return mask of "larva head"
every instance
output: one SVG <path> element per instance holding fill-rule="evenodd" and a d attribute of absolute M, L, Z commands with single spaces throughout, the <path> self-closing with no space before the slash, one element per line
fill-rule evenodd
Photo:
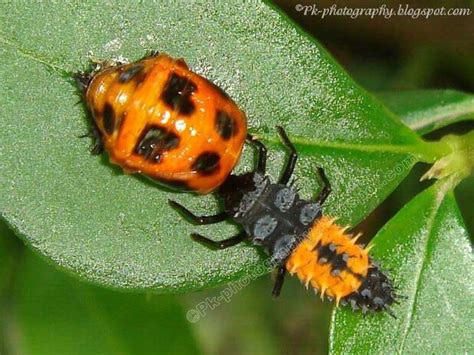
<path fill-rule="evenodd" d="M 372 262 L 368 255 L 368 251 L 355 243 L 358 237 L 354 238 L 350 235 L 345 233 L 346 229 L 334 224 L 334 220 L 327 217 L 323 217 L 314 223 L 304 240 L 296 247 L 286 263 L 286 268 L 291 274 L 295 274 L 307 287 L 311 285 L 315 291 L 321 293 L 321 298 L 325 295 L 335 299 L 337 303 L 348 303 L 355 309 L 360 309 L 364 312 L 370 310 L 374 311 L 385 310 L 390 311 L 389 306 L 394 302 L 395 296 L 391 283 L 376 264 Z"/>

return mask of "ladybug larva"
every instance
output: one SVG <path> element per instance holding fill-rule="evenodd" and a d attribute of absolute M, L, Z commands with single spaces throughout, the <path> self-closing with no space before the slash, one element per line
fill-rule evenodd
<path fill-rule="evenodd" d="M 180 204 L 170 200 L 170 205 L 195 224 L 202 225 L 215 223 L 230 219 L 242 226 L 242 231 L 233 237 L 219 241 L 215 241 L 199 234 L 192 234 L 193 239 L 213 249 L 225 249 L 246 240 L 263 248 L 270 257 L 269 263 L 276 271 L 276 279 L 272 294 L 277 297 L 280 293 L 286 273 L 295 274 L 307 287 L 311 286 L 323 299 L 325 295 L 335 300 L 337 304 L 350 304 L 353 309 L 360 309 L 364 312 L 385 310 L 394 317 L 391 307 L 398 296 L 395 292 L 391 281 L 369 255 L 369 248 L 364 248 L 356 243 L 358 236 L 354 237 L 347 233 L 346 229 L 334 223 L 334 219 L 322 215 L 322 207 L 331 190 L 330 184 L 322 168 L 317 170 L 323 185 L 320 195 L 314 200 L 303 200 L 290 182 L 297 159 L 297 152 L 282 127 L 277 127 L 282 142 L 292 153 L 282 175 L 277 183 L 272 183 L 266 172 L 266 148 L 259 140 L 252 141 L 259 151 L 259 159 L 254 171 L 240 175 L 231 174 L 216 192 L 224 201 L 224 211 L 214 216 L 197 216 Z"/>

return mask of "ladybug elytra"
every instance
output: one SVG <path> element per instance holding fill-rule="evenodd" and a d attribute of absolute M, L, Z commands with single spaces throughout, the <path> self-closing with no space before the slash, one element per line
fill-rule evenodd
<path fill-rule="evenodd" d="M 83 93 L 85 102 L 93 119 L 94 135 L 97 139 L 94 153 L 100 153 L 104 148 L 109 155 L 111 163 L 120 165 L 126 173 L 140 173 L 167 185 L 204 194 L 214 190 L 221 185 L 238 162 L 247 134 L 247 123 L 245 115 L 225 92 L 207 79 L 191 71 L 182 59 L 174 59 L 165 54 L 153 53 L 141 60 L 128 64 L 121 62 L 105 62 L 100 64 L 90 73 L 79 72 L 74 76 Z"/>

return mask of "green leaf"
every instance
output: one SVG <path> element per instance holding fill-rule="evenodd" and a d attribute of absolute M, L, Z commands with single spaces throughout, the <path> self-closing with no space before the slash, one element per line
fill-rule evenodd
<path fill-rule="evenodd" d="M 96 59 L 121 55 L 134 59 L 142 57 L 148 50 L 155 49 L 186 59 L 190 67 L 222 86 L 248 114 L 250 131 L 261 136 L 270 148 L 269 174 L 275 179 L 281 170 L 285 153 L 273 128 L 278 124 L 285 126 L 301 156 L 296 173 L 304 197 L 314 196 L 319 188 L 315 173 L 317 165 L 326 169 L 334 190 L 325 210 L 345 222 L 357 223 L 382 201 L 399 183 L 417 160 L 432 162 L 444 154 L 444 147 L 423 142 L 372 96 L 357 86 L 322 48 L 287 19 L 264 3 L 254 2 L 243 4 L 236 0 L 218 3 L 192 2 L 182 0 L 141 6 L 126 1 L 95 4 L 89 2 L 25 3 L 12 2 L 0 4 L 0 56 L 3 93 L 0 98 L 2 129 L 0 214 L 28 245 L 58 265 L 86 279 L 117 288 L 150 289 L 167 292 L 208 287 L 246 275 L 264 260 L 257 249 L 245 244 L 220 252 L 213 252 L 189 240 L 189 233 L 196 231 L 221 239 L 237 231 L 231 224 L 197 228 L 184 221 L 166 204 L 169 198 L 177 199 L 199 213 L 210 213 L 216 210 L 215 197 L 173 193 L 151 184 L 145 178 L 126 176 L 103 157 L 91 157 L 88 153 L 89 141 L 77 138 L 90 127 L 69 74 L 87 67 L 91 51 Z M 237 173 L 251 168 L 251 152 L 247 148 Z"/>
<path fill-rule="evenodd" d="M 453 90 L 412 90 L 400 92 L 384 92 L 377 95 L 385 104 L 390 109 L 401 117 L 404 123 L 420 134 L 425 134 L 453 123 L 465 120 L 474 120 L 474 95 Z"/>
<path fill-rule="evenodd" d="M 392 354 L 417 353 L 421 354 L 434 353 L 468 353 L 474 348 L 474 260 L 467 232 L 452 192 L 443 199 L 445 185 L 438 183 L 420 194 L 405 206 L 378 234 L 373 241 L 376 245 L 373 251 L 374 258 L 381 261 L 382 267 L 393 270 L 390 274 L 399 288 L 398 292 L 408 298 L 400 300 L 400 304 L 392 307 L 398 319 L 393 319 L 387 314 L 379 314 L 366 316 L 343 309 L 336 310 L 333 315 L 331 334 L 331 353 L 377 354 L 384 353 Z"/>
<path fill-rule="evenodd" d="M 19 268 L 16 280 L 15 301 L 15 308 L 9 311 L 14 314 L 16 332 L 14 341 L 20 354 L 69 354 L 73 355 L 86 354 L 193 354 L 198 353 L 189 325 L 184 316 L 184 309 L 172 296 L 166 295 L 126 294 L 105 289 L 79 282 L 48 265 L 28 251 L 24 256 Z"/>

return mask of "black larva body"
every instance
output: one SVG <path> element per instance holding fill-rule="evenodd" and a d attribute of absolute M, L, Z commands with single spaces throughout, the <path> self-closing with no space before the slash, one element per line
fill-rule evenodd
<path fill-rule="evenodd" d="M 270 177 L 257 173 L 240 176 L 230 176 L 217 192 L 223 197 L 225 212 L 236 222 L 241 225 L 252 243 L 262 247 L 271 257 L 271 265 L 279 265 L 284 262 L 305 235 L 308 229 L 322 213 L 320 203 L 301 199 L 295 189 L 286 185 L 271 183 Z M 236 191 L 235 186 L 245 186 L 245 191 Z"/>
<path fill-rule="evenodd" d="M 193 239 L 213 249 L 224 249 L 249 239 L 253 244 L 261 246 L 270 256 L 270 265 L 277 268 L 277 276 L 272 294 L 278 297 L 286 274 L 285 262 L 294 249 L 303 239 L 314 221 L 321 217 L 321 207 L 332 189 L 321 167 L 317 171 L 323 183 L 323 188 L 315 200 L 311 201 L 301 199 L 296 191 L 289 182 L 295 168 L 297 157 L 296 149 L 290 141 L 283 128 L 277 127 L 282 142 L 291 152 L 289 159 L 282 174 L 277 183 L 272 183 L 266 173 L 266 161 L 267 149 L 261 142 L 248 135 L 247 140 L 258 149 L 258 162 L 255 170 L 247 174 L 237 175 L 231 174 L 219 188 L 217 192 L 224 202 L 224 212 L 211 216 L 197 216 L 178 203 L 170 200 L 170 205 L 179 211 L 196 224 L 203 225 L 221 222 L 228 219 L 232 219 L 243 227 L 242 232 L 230 238 L 220 241 L 216 241 L 196 233 L 191 234 Z"/>

